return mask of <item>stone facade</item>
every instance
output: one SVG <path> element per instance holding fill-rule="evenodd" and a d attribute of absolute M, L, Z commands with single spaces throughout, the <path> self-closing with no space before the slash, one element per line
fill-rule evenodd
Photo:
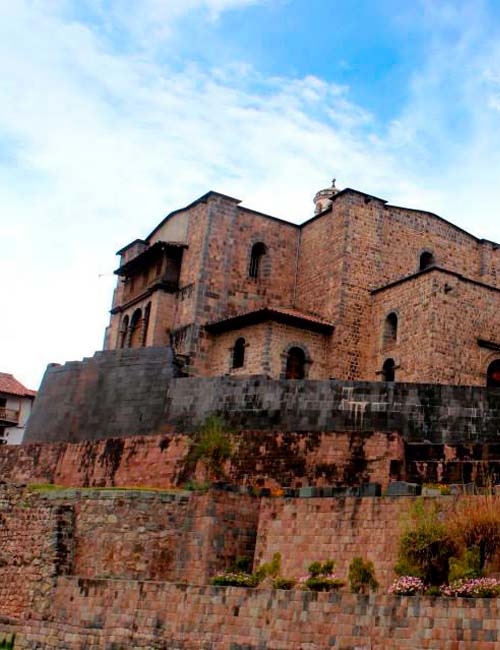
<path fill-rule="evenodd" d="M 500 247 L 495 243 L 478 239 L 432 213 L 389 205 L 385 201 L 352 189 L 338 191 L 335 187 L 318 194 L 317 215 L 299 225 L 243 208 L 237 200 L 211 191 L 190 205 L 168 215 L 145 240 L 137 240 L 122 250 L 110 325 L 106 337 L 106 349 L 171 345 L 185 374 L 207 376 L 226 374 L 264 374 L 276 378 L 283 376 L 377 381 L 385 380 L 485 386 L 490 367 L 490 384 L 500 383 L 500 371 L 490 363 L 500 359 L 500 344 L 495 315 L 500 307 Z M 237 340 L 244 339 L 242 360 L 234 352 Z M 288 366 L 286 358 L 298 354 Z"/>

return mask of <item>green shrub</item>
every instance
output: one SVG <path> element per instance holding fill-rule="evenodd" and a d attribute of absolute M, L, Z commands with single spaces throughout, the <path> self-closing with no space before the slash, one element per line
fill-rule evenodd
<path fill-rule="evenodd" d="M 212 485 L 208 482 L 201 482 L 191 479 L 182 485 L 182 488 L 189 491 L 204 492 L 208 491 Z"/>
<path fill-rule="evenodd" d="M 378 583 L 375 577 L 375 572 L 373 562 L 369 561 L 365 561 L 360 557 L 355 557 L 350 564 L 348 572 L 348 578 L 350 589 L 353 593 L 359 593 L 366 594 L 369 590 L 376 591 L 378 588 Z"/>
<path fill-rule="evenodd" d="M 326 592 L 339 589 L 345 585 L 345 582 L 342 580 L 337 578 L 320 575 L 321 576 L 311 576 L 303 583 L 306 589 L 313 591 Z"/>
<path fill-rule="evenodd" d="M 257 569 L 256 574 L 260 582 L 268 577 L 272 578 L 276 578 L 279 576 L 281 568 L 281 554 L 278 552 L 274 553 L 271 561 L 263 564 Z"/>
<path fill-rule="evenodd" d="M 225 422 L 219 416 L 211 415 L 206 418 L 204 423 L 194 435 L 192 439 L 190 449 L 187 456 L 187 461 L 195 465 L 198 461 L 202 461 L 206 466 L 210 473 L 216 478 L 223 478 L 224 474 L 223 467 L 224 462 L 230 458 L 232 451 L 231 435 Z"/>
<path fill-rule="evenodd" d="M 236 558 L 233 564 L 232 570 L 237 573 L 248 573 L 248 574 L 252 573 L 252 569 L 253 561 L 251 557 L 246 556 L 242 556 Z"/>
<path fill-rule="evenodd" d="M 427 596 L 433 597 L 437 597 L 442 595 L 440 586 L 434 585 L 429 587 L 424 591 L 424 595 Z"/>
<path fill-rule="evenodd" d="M 9 637 L 11 638 L 4 637 L 1 641 L 0 639 L 0 650 L 13 650 L 14 646 L 15 639 L 15 635 L 13 635 Z"/>
<path fill-rule="evenodd" d="M 316 577 L 322 575 L 326 576 L 332 574 L 335 565 L 335 561 L 331 559 L 328 559 L 322 563 L 316 561 L 310 564 L 308 568 L 309 573 L 311 577 Z"/>
<path fill-rule="evenodd" d="M 274 589 L 291 590 L 296 585 L 297 581 L 296 579 L 279 576 L 273 580 L 272 585 Z"/>
<path fill-rule="evenodd" d="M 472 547 L 472 548 L 464 550 L 459 557 L 451 558 L 449 564 L 449 574 L 448 578 L 450 583 L 453 583 L 462 580 L 480 577 L 482 574 L 480 566 L 480 555 L 478 547 Z"/>
<path fill-rule="evenodd" d="M 303 589 L 314 591 L 330 591 L 341 588 L 345 583 L 344 581 L 337 578 L 333 573 L 335 562 L 329 559 L 321 563 L 317 561 L 310 564 L 308 568 L 309 576 L 304 577 L 299 580 L 299 583 Z"/>
<path fill-rule="evenodd" d="M 410 525 L 400 538 L 398 560 L 395 570 L 398 575 L 403 575 L 419 577 L 428 585 L 439 585 L 448 582 L 449 560 L 457 551 L 457 544 L 450 534 L 446 525 L 439 518 L 440 512 L 438 504 L 424 504 L 423 500 L 418 500 L 412 508 Z"/>

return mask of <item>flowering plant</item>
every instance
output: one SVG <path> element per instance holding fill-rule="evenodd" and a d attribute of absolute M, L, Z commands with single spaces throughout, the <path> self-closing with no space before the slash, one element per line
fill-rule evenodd
<path fill-rule="evenodd" d="M 466 597 L 471 598 L 476 597 L 491 598 L 500 596 L 500 580 L 493 578 L 482 577 L 463 580 L 458 580 L 447 586 L 441 587 L 441 593 L 446 596 L 453 597 Z"/>
<path fill-rule="evenodd" d="M 393 584 L 388 588 L 388 593 L 398 595 L 414 595 L 417 593 L 423 593 L 425 586 L 423 582 L 420 578 L 413 576 L 402 576 L 394 580 Z"/>
<path fill-rule="evenodd" d="M 239 572 L 227 572 L 229 573 L 217 574 L 212 580 L 212 584 L 216 586 L 225 586 L 248 587 L 256 587 L 258 584 L 258 579 L 256 575 Z"/>

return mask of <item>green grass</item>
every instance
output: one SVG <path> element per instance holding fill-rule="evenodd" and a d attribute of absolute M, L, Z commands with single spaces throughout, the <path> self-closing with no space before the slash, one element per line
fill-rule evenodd
<path fill-rule="evenodd" d="M 114 491 L 119 492 L 136 491 L 160 493 L 166 493 L 164 494 L 183 492 L 187 490 L 180 488 L 159 488 L 144 486 L 111 486 L 105 487 L 89 486 L 85 487 L 77 486 L 65 486 L 47 483 L 42 483 L 38 484 L 29 484 L 27 487 L 29 491 L 41 493 L 74 490 L 85 492 L 86 491 Z"/>

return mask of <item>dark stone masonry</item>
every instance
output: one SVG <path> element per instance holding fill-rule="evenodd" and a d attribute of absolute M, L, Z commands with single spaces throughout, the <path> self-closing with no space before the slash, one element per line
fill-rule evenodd
<path fill-rule="evenodd" d="M 217 413 L 237 429 L 278 430 L 284 432 L 372 431 L 400 433 L 406 443 L 459 444 L 500 442 L 500 389 L 490 389 L 474 386 L 452 386 L 425 384 L 323 380 L 275 380 L 264 376 L 187 378 L 179 376 L 169 347 L 98 352 L 91 358 L 48 368 L 25 436 L 25 442 L 73 442 L 175 431 L 192 432 L 211 413 Z"/>

